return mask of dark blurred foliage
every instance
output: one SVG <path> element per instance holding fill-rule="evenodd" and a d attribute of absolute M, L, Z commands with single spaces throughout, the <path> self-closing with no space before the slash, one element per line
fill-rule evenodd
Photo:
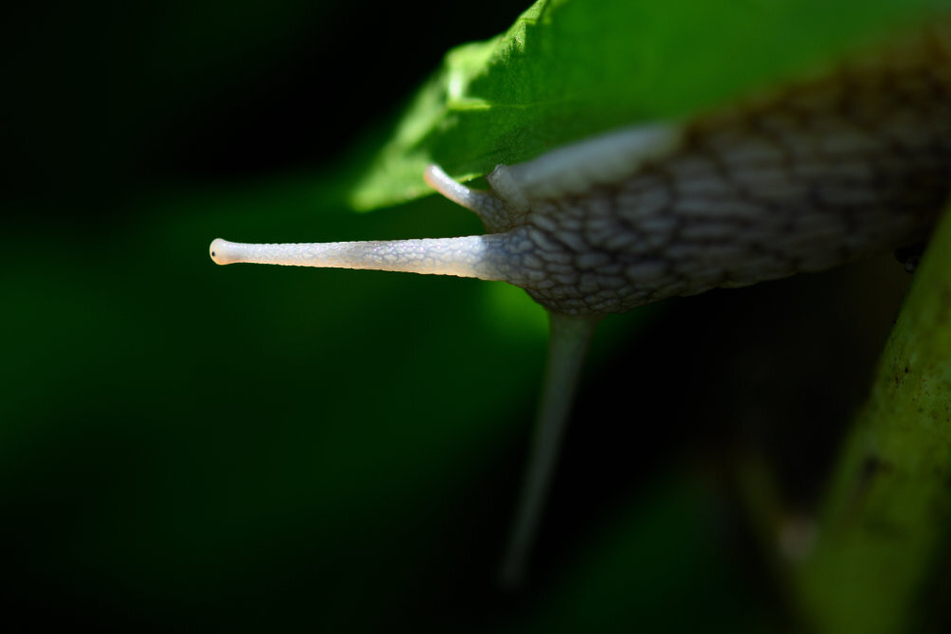
<path fill-rule="evenodd" d="M 453 45 L 501 33 L 528 3 L 486 0 L 464 10 L 427 0 L 404 3 L 206 1 L 36 3 L 7 8 L 2 45 L 4 90 L 1 138 L 8 158 L 3 187 L 0 407 L 0 523 L 6 620 L 42 629 L 86 626 L 106 631 L 735 631 L 781 628 L 788 614 L 768 561 L 775 536 L 758 534 L 748 495 L 749 465 L 768 464 L 781 505 L 793 518 L 812 511 L 840 437 L 864 390 L 907 279 L 888 257 L 828 274 L 692 298 L 607 321 L 596 343 L 527 586 L 515 594 L 500 593 L 493 580 L 518 485 L 544 353 L 544 315 L 518 291 L 470 280 L 355 272 L 213 266 L 206 245 L 215 237 L 260 241 L 456 235 L 480 230 L 473 217 L 436 198 L 363 216 L 326 204 L 327 179 L 373 127 L 385 133 L 386 122 Z"/>
<path fill-rule="evenodd" d="M 93 215 L 106 214 L 115 198 L 172 182 L 255 176 L 316 166 L 340 156 L 360 131 L 390 113 L 437 66 L 445 50 L 459 42 L 490 37 L 507 28 L 526 3 L 509 0 L 482 3 L 476 15 L 449 17 L 439 3 L 422 1 L 407 4 L 293 0 L 200 1 L 168 0 L 161 2 L 60 2 L 17 5 L 5 19 L 4 49 L 7 117 L 3 123 L 4 146 L 12 151 L 6 194 L 29 201 L 46 200 L 59 204 L 84 203 L 83 224 Z"/>

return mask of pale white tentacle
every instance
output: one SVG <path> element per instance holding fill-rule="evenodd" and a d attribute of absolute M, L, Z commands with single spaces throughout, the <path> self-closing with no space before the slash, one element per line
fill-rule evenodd
<path fill-rule="evenodd" d="M 365 269 L 472 277 L 487 280 L 510 280 L 502 236 L 487 235 L 437 239 L 311 243 L 291 243 L 257 244 L 231 242 L 218 238 L 210 245 L 210 255 L 217 264 L 249 263 L 328 268 Z"/>
<path fill-rule="evenodd" d="M 549 353 L 542 392 L 531 445 L 529 463 L 526 469 L 514 523 L 500 571 L 500 582 L 506 589 L 515 589 L 521 585 L 546 502 L 560 452 L 565 429 L 570 415 L 583 364 L 599 319 L 588 316 L 571 316 L 558 313 L 550 313 Z"/>

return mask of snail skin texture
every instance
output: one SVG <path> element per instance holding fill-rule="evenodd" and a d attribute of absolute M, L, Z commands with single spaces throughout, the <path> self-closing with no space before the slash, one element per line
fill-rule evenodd
<path fill-rule="evenodd" d="M 361 268 L 463 276 L 505 281 L 523 288 L 552 314 L 552 345 L 536 448 L 503 575 L 511 583 L 520 578 L 587 342 L 598 318 L 673 296 L 697 294 L 716 287 L 739 287 L 803 272 L 817 271 L 924 240 L 948 197 L 951 166 L 951 29 L 944 19 L 884 46 L 850 59 L 828 72 L 684 122 L 655 122 L 619 131 L 564 147 L 522 164 L 498 166 L 488 177 L 489 191 L 474 191 L 454 181 L 436 165 L 426 169 L 426 182 L 446 197 L 476 212 L 485 224 L 486 235 L 441 239 L 311 244 L 240 244 L 217 239 L 211 245 L 211 258 L 219 264 L 250 262 L 303 266 Z"/>

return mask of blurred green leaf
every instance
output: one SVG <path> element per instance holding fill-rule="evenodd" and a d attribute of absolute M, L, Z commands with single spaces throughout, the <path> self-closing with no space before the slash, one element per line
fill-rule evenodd
<path fill-rule="evenodd" d="M 441 69 L 420 89 L 351 192 L 350 200 L 357 209 L 371 209 L 404 201 L 429 192 L 421 178 L 426 165 L 435 161 L 456 177 L 467 178 L 487 174 L 497 163 L 511 164 L 529 159 L 565 142 L 620 126 L 653 120 L 684 117 L 757 88 L 781 82 L 825 63 L 858 44 L 866 44 L 902 24 L 920 19 L 924 11 L 940 4 L 934 0 L 876 0 L 872 2 L 830 2 L 822 0 L 746 0 L 725 5 L 707 0 L 674 0 L 670 2 L 632 2 L 628 0 L 539 0 L 504 34 L 487 42 L 463 45 L 447 53 Z"/>

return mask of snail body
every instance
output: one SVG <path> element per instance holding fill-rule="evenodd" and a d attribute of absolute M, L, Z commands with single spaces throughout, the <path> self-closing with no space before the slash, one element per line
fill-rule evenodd
<path fill-rule="evenodd" d="M 717 287 L 738 287 L 803 272 L 819 271 L 866 256 L 915 243 L 925 237 L 947 197 L 951 180 L 951 30 L 934 28 L 842 65 L 833 73 L 795 84 L 768 96 L 698 117 L 687 123 L 654 123 L 619 131 L 564 147 L 522 164 L 498 166 L 487 178 L 490 191 L 475 191 L 455 182 L 436 165 L 427 170 L 426 179 L 437 191 L 479 214 L 488 234 L 459 238 L 280 245 L 246 245 L 216 240 L 210 249 L 216 263 L 254 262 L 323 267 L 368 268 L 504 280 L 523 288 L 548 310 L 571 315 L 601 315 L 621 312 L 668 297 L 696 294 Z"/>
<path fill-rule="evenodd" d="M 928 234 L 951 191 L 951 24 L 942 19 L 891 44 L 847 61 L 834 70 L 684 122 L 654 122 L 611 133 L 558 149 L 525 163 L 498 167 L 486 177 L 490 190 L 475 190 L 458 183 L 435 164 L 426 170 L 425 179 L 436 191 L 479 214 L 488 233 L 457 238 L 300 244 L 244 244 L 214 240 L 210 257 L 218 264 L 244 262 L 416 272 L 502 280 L 519 286 L 550 312 L 552 327 L 550 355 L 533 454 L 503 570 L 504 583 L 515 586 L 522 577 L 588 341 L 599 318 L 669 297 L 691 295 L 718 287 L 739 287 L 798 273 L 823 270 L 872 254 L 920 243 Z"/>

